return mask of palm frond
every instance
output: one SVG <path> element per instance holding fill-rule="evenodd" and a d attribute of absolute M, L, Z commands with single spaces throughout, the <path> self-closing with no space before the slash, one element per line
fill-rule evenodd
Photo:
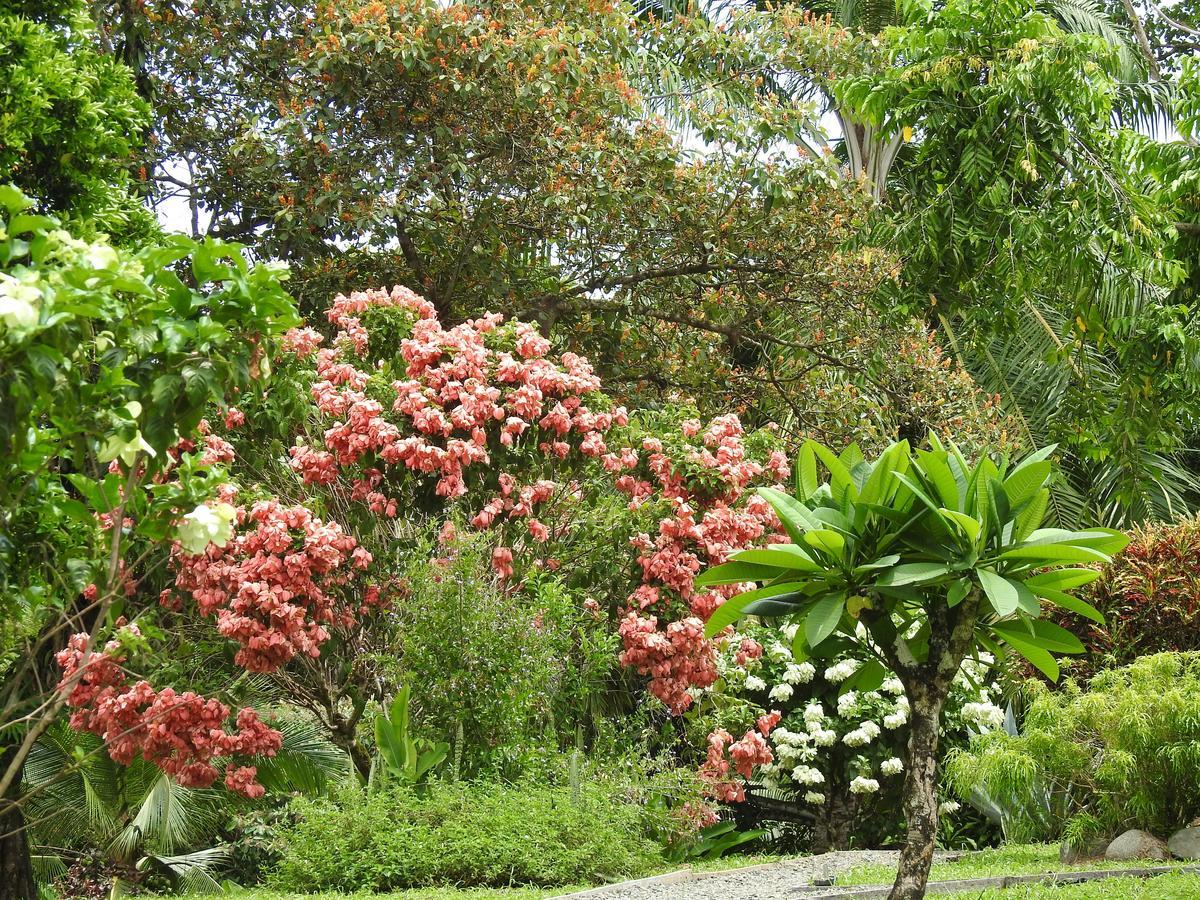
<path fill-rule="evenodd" d="M 317 725 L 308 721 L 286 720 L 276 725 L 283 736 L 283 744 L 276 756 L 256 761 L 258 780 L 270 791 L 299 791 L 307 793 L 321 793 L 329 782 L 343 779 L 349 774 L 350 764 L 346 753 L 331 743 Z"/>

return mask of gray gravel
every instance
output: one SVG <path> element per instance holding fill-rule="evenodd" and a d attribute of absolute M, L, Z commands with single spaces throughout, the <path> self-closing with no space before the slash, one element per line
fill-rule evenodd
<path fill-rule="evenodd" d="M 724 872 L 702 873 L 687 880 L 656 884 L 630 885 L 613 885 L 591 894 L 599 900 L 718 900 L 803 900 L 837 895 L 838 889 L 817 886 L 814 882 L 826 881 L 847 870 L 866 864 L 888 864 L 894 866 L 898 864 L 898 851 L 876 850 L 855 850 L 834 852 Z M 956 856 L 961 854 L 938 854 L 938 856 Z"/>

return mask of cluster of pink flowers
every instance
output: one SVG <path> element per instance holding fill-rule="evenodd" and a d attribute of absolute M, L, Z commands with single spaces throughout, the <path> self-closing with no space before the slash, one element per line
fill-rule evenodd
<path fill-rule="evenodd" d="M 643 617 L 630 610 L 618 627 L 624 648 L 620 657 L 621 664 L 634 668 L 639 674 L 651 677 L 647 688 L 673 712 L 681 713 L 694 701 L 688 689 L 710 687 L 719 677 L 712 643 L 704 638 L 704 623 L 695 616 L 669 623 L 663 631 L 658 630 L 658 620 L 655 616 Z"/>
<path fill-rule="evenodd" d="M 223 548 L 211 543 L 201 555 L 189 555 L 175 548 L 176 587 L 194 597 L 203 616 L 215 616 L 219 633 L 241 645 L 234 661 L 251 672 L 274 671 L 300 653 L 316 658 L 332 626 L 349 626 L 379 598 L 379 591 L 368 588 L 355 605 L 338 601 L 337 592 L 372 562 L 371 554 L 335 523 L 322 522 L 301 506 L 283 506 L 275 501 L 263 501 L 237 511 L 237 533 Z M 173 595 L 167 590 L 162 601 L 170 603 Z"/>
<path fill-rule="evenodd" d="M 55 655 L 63 674 L 58 688 L 66 693 L 71 710 L 70 727 L 102 737 L 113 760 L 127 766 L 138 754 L 186 787 L 210 787 L 220 776 L 219 763 L 235 757 L 272 756 L 282 747 L 282 735 L 262 722 L 255 711 L 246 707 L 237 713 L 234 731 L 227 730 L 231 709 L 215 699 L 201 697 L 192 692 L 178 693 L 171 688 L 156 690 L 144 679 L 130 684 L 125 674 L 119 641 L 111 641 L 99 652 L 88 650 L 88 634 L 73 634 L 66 648 Z M 261 797 L 265 790 L 256 780 L 257 770 L 252 766 L 225 765 L 225 784 L 230 790 L 251 798 Z"/>
<path fill-rule="evenodd" d="M 435 493 L 450 500 L 467 493 L 467 476 L 474 470 L 484 481 L 499 450 L 535 450 L 549 460 L 562 460 L 574 451 L 595 458 L 608 452 L 603 435 L 613 426 L 628 423 L 625 409 L 597 413 L 586 404 L 601 386 L 586 358 L 567 352 L 556 360 L 549 357 L 550 344 L 532 325 L 518 322 L 505 326 L 503 316 L 492 313 L 445 330 L 432 305 L 403 286 L 389 291 L 358 292 L 337 297 L 326 314 L 338 330 L 331 347 L 317 351 L 312 336 L 296 332 L 284 343 L 316 355 L 316 379 L 310 391 L 319 410 L 334 421 L 323 434 L 324 448 L 298 445 L 291 450 L 293 468 L 309 483 L 333 483 L 347 466 L 363 467 L 353 481 L 353 496 L 381 515 L 396 516 L 398 500 L 387 493 L 387 467 L 402 465 L 407 471 L 436 478 Z M 390 407 L 367 392 L 369 373 L 382 363 L 362 358 L 369 352 L 370 334 L 362 322 L 369 310 L 400 309 L 411 323 L 411 334 L 399 343 L 404 377 L 392 381 Z M 501 482 L 501 494 L 488 502 L 475 518 L 476 527 L 489 527 L 503 518 L 531 517 L 526 527 L 534 541 L 546 540 L 550 530 L 531 516 L 535 505 L 546 501 L 557 485 L 544 480 L 522 488 L 510 477 Z M 498 559 L 497 570 L 503 572 L 507 563 Z"/>
<path fill-rule="evenodd" d="M 727 803 L 744 801 L 745 797 L 743 786 L 731 778 L 731 768 L 744 778 L 749 780 L 755 766 L 767 765 L 773 761 L 774 757 L 766 738 L 780 718 L 780 713 L 774 712 L 759 718 L 756 730 L 749 730 L 739 741 L 734 741 L 731 734 L 724 729 L 718 729 L 709 734 L 706 760 L 699 770 L 700 779 L 705 783 L 705 794 L 712 799 Z"/>
<path fill-rule="evenodd" d="M 751 490 L 758 485 L 775 485 L 790 475 L 785 455 L 773 450 L 762 463 L 748 456 L 743 427 L 735 414 L 715 418 L 707 427 L 692 419 L 681 425 L 681 440 L 670 454 L 660 438 L 643 438 L 640 451 L 628 447 L 603 457 L 605 470 L 617 475 L 616 486 L 630 496 L 630 507 L 637 507 L 658 496 L 669 503 L 672 514 L 659 520 L 657 535 L 639 534 L 632 541 L 642 573 L 642 582 L 629 597 L 630 613 L 620 629 L 624 645 L 621 662 L 651 677 L 650 690 L 677 714 L 693 703 L 691 687 L 705 688 L 716 681 L 715 646 L 703 637 L 703 624 L 720 604 L 747 586 L 738 584 L 697 591 L 694 580 L 704 568 L 726 562 L 733 553 L 752 546 L 787 540 L 770 505 Z M 659 632 L 657 616 L 642 617 L 642 611 L 668 612 L 682 600 L 690 614 Z M 692 637 L 694 629 L 686 623 L 698 623 L 699 637 Z M 749 656 L 755 649 L 744 645 L 740 651 Z"/>

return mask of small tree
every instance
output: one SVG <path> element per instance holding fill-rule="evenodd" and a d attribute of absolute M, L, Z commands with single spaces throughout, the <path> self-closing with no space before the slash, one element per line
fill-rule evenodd
<path fill-rule="evenodd" d="M 1099 576 L 1091 568 L 1062 568 L 1065 564 L 1106 562 L 1128 542 L 1124 534 L 1106 529 L 1075 531 L 1039 528 L 1047 507 L 1052 447 L 1033 453 L 1015 466 L 985 458 L 971 466 L 955 447 L 945 448 L 935 439 L 933 449 L 912 451 L 906 441 L 891 445 L 875 462 L 867 462 L 853 444 L 839 456 L 813 441 L 805 444 L 798 457 L 795 498 L 770 488 L 759 489 L 778 514 L 793 543 L 736 553 L 730 562 L 704 573 L 696 584 L 760 583 L 764 586 L 729 599 L 708 619 L 707 634 L 714 635 L 742 616 L 787 617 L 801 624 L 792 649 L 798 660 L 848 641 L 861 642 L 874 657 L 843 684 L 843 689 L 877 689 L 889 669 L 902 681 L 912 709 L 903 807 L 909 828 L 890 900 L 923 897 L 937 830 L 936 776 L 940 718 L 953 681 L 964 660 L 987 651 L 998 657 L 1014 651 L 1054 680 L 1059 674 L 1054 654 L 1082 652 L 1081 642 L 1066 630 L 1040 618 L 1042 599 L 1091 618 L 1101 617 L 1094 608 L 1065 592 Z M 818 485 L 818 461 L 829 471 L 829 481 Z"/>

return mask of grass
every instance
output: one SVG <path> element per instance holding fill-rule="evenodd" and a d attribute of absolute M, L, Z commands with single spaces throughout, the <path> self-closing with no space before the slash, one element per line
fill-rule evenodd
<path fill-rule="evenodd" d="M 1035 844 L 1010 846 L 966 853 L 956 862 L 935 862 L 930 877 L 931 881 L 954 880 L 1006 875 L 1025 875 L 1067 871 L 1126 868 L 1136 868 L 1164 864 L 1140 860 L 1121 862 L 1102 860 L 1071 865 L 1059 862 L 1059 846 Z M 891 882 L 895 876 L 895 866 L 872 864 L 847 870 L 837 877 L 837 885 L 883 884 Z M 1016 896 L 1010 888 L 1005 897 Z M 1200 897 L 1199 892 L 1191 896 Z"/>
<path fill-rule="evenodd" d="M 1174 873 L 1147 879 L 1133 878 L 1117 878 L 1084 884 L 1056 886 L 1050 885 L 1022 885 L 1002 890 L 963 893 L 958 896 L 972 900 L 1194 900 L 1200 896 L 1200 875 L 1187 875 Z"/>

